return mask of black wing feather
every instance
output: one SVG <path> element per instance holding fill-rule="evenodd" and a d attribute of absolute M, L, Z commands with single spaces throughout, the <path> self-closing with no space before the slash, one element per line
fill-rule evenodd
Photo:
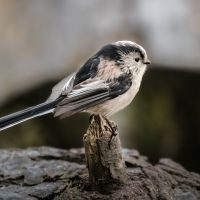
<path fill-rule="evenodd" d="M 96 75 L 98 71 L 98 66 L 100 62 L 100 58 L 98 57 L 92 57 L 94 58 L 90 58 L 80 69 L 76 74 L 76 76 L 74 82 L 74 86 L 79 84 L 79 83 L 83 82 L 88 79 L 90 78 L 94 78 Z"/>
<path fill-rule="evenodd" d="M 125 92 L 130 88 L 132 84 L 131 77 L 133 77 L 128 74 L 123 74 L 116 79 L 106 83 L 104 87 L 100 86 L 98 89 L 98 86 L 90 89 L 91 90 L 87 90 L 84 92 L 76 95 L 72 97 L 67 97 L 57 105 L 57 107 L 55 111 L 55 116 L 61 116 L 61 118 L 69 116 L 81 111 L 87 110 L 89 108 L 99 104 L 123 94 Z"/>

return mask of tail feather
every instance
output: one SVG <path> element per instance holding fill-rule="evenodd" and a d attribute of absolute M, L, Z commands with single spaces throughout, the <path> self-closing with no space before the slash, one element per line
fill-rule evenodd
<path fill-rule="evenodd" d="M 0 131 L 1 131 L 8 128 L 23 122 L 33 118 L 47 114 L 52 113 L 54 109 L 57 102 L 57 100 L 55 101 L 49 102 L 45 102 L 41 104 L 31 107 L 28 108 L 12 114 L 5 116 L 1 118 L 0 119 Z"/>

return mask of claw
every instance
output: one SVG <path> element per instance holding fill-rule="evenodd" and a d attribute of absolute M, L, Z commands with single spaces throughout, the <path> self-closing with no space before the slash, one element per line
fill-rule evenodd
<path fill-rule="evenodd" d="M 108 127 L 106 126 L 107 131 L 109 127 L 111 134 L 111 136 L 109 142 L 109 148 L 111 148 L 111 143 L 113 139 L 118 133 L 118 129 L 117 125 L 113 122 L 110 122 L 105 116 L 104 118 L 106 121 L 108 125 Z"/>

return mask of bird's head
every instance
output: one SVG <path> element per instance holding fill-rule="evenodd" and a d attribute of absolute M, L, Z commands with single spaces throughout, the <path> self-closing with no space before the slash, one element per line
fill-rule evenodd
<path fill-rule="evenodd" d="M 121 69 L 126 71 L 128 69 L 134 71 L 140 71 L 140 69 L 146 68 L 146 66 L 150 64 L 150 60 L 149 60 L 146 52 L 144 48 L 136 43 L 135 43 L 131 41 L 116 41 L 118 42 L 111 43 L 104 46 L 97 54 L 98 56 L 102 56 L 105 60 L 106 59 L 116 62 L 116 63 Z"/>

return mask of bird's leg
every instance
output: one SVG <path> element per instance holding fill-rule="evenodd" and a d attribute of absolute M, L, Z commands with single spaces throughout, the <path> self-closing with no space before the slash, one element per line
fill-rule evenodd
<path fill-rule="evenodd" d="M 104 130 L 107 131 L 109 131 L 110 134 L 109 147 L 111 147 L 111 143 L 113 138 L 116 136 L 117 136 L 118 132 L 118 128 L 116 123 L 112 121 L 111 121 L 107 118 L 104 116 L 92 114 L 90 117 L 89 122 L 91 124 L 95 121 L 97 122 L 99 129 L 98 133 L 101 135 L 102 133 L 103 135 Z"/>
<path fill-rule="evenodd" d="M 89 124 L 91 124 L 94 116 L 96 115 L 92 114 L 89 116 Z"/>
<path fill-rule="evenodd" d="M 101 115 L 97 115 L 94 114 L 90 115 L 90 116 L 89 120 L 90 126 L 94 121 L 97 122 L 99 129 L 98 133 L 102 133 L 101 134 L 103 133 L 102 122 L 102 116 Z"/>
<path fill-rule="evenodd" d="M 111 131 L 111 135 L 109 143 L 109 146 L 111 146 L 112 139 L 118 134 L 118 127 L 116 123 L 112 121 L 111 122 L 108 118 L 104 117 L 104 118 L 106 121 Z"/>

